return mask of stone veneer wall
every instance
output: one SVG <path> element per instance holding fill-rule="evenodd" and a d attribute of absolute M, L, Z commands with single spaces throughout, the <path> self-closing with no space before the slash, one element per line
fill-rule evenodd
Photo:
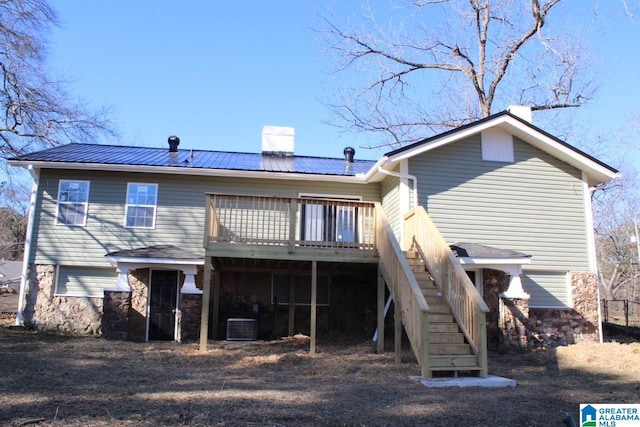
<path fill-rule="evenodd" d="M 128 279 L 131 289 L 131 300 L 128 318 L 129 327 L 128 330 L 128 340 L 133 341 L 146 341 L 147 315 L 148 285 L 150 278 L 150 270 L 146 268 L 129 271 Z"/>
<path fill-rule="evenodd" d="M 572 272 L 570 278 L 573 308 L 567 309 L 544 309 L 530 308 L 529 328 L 531 335 L 530 347 L 552 347 L 571 344 L 586 340 L 598 341 L 598 325 L 596 285 L 595 274 L 590 272 Z"/>
<path fill-rule="evenodd" d="M 129 318 L 129 313 L 131 298 L 131 293 L 122 291 L 104 291 L 102 326 L 103 337 L 107 339 L 116 340 L 128 340 Z"/>
<path fill-rule="evenodd" d="M 570 277 L 573 308 L 561 309 L 542 309 L 529 307 L 528 300 L 522 299 L 506 300 L 500 297 L 500 293 L 507 291 L 510 276 L 502 271 L 483 269 L 484 298 L 490 310 L 487 314 L 487 330 L 488 348 L 493 351 L 514 352 L 541 347 L 552 347 L 571 344 L 584 340 L 598 340 L 597 301 L 595 275 L 589 272 L 571 272 Z"/>
<path fill-rule="evenodd" d="M 178 336 L 178 341 L 181 342 L 195 341 L 199 339 L 202 307 L 202 294 L 180 294 L 180 312 Z"/>
<path fill-rule="evenodd" d="M 53 330 L 85 335 L 99 335 L 101 331 L 101 317 L 103 310 L 103 298 L 87 297 L 55 296 L 55 285 L 56 269 L 54 265 L 31 265 L 29 271 L 29 288 L 25 299 L 24 318 L 25 326 L 41 330 Z"/>

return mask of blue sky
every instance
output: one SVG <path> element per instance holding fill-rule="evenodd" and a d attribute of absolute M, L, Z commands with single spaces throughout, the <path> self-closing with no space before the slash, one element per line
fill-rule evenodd
<path fill-rule="evenodd" d="M 121 136 L 104 142 L 165 147 L 168 135 L 178 135 L 184 148 L 256 152 L 260 150 L 262 126 L 267 125 L 291 126 L 296 128 L 296 154 L 341 157 L 345 146 L 352 145 L 358 150 L 356 157 L 375 159 L 380 153 L 357 148 L 364 143 L 363 138 L 344 133 L 326 123 L 331 117 L 321 102 L 332 90 L 330 72 L 332 65 L 323 53 L 324 46 L 320 36 L 312 30 L 319 27 L 318 15 L 327 7 L 327 1 L 196 1 L 184 2 L 157 0 L 153 2 L 107 1 L 53 2 L 62 24 L 52 32 L 49 54 L 51 68 L 67 80 L 72 93 L 83 98 L 92 105 L 110 107 Z M 593 7 L 582 7 L 586 2 L 573 0 L 559 20 L 577 25 L 583 22 L 595 62 L 601 67 L 601 84 L 597 100 L 574 115 L 604 129 L 617 129 L 628 120 L 627 114 L 640 105 L 640 57 L 639 53 L 640 25 L 622 13 L 622 6 L 615 0 L 598 3 L 600 16 L 594 20 Z M 344 14 L 358 13 L 358 1 L 339 4 Z"/>

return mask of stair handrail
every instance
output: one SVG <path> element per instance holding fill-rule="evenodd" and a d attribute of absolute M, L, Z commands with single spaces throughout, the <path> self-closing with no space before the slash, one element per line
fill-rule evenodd
<path fill-rule="evenodd" d="M 442 293 L 450 308 L 453 315 L 477 358 L 481 376 L 487 376 L 487 369 L 486 314 L 490 310 L 475 286 L 471 281 L 434 223 L 422 206 L 418 206 L 404 216 L 404 243 L 406 251 L 412 247 L 417 250 L 436 284 Z"/>
<path fill-rule="evenodd" d="M 394 310 L 400 311 L 403 324 L 415 356 L 421 368 L 421 374 L 425 377 L 430 377 L 429 360 L 429 306 L 402 250 L 390 226 L 384 211 L 379 203 L 375 203 L 376 217 L 376 243 L 379 259 L 379 267 L 382 275 L 392 295 L 394 303 Z"/>

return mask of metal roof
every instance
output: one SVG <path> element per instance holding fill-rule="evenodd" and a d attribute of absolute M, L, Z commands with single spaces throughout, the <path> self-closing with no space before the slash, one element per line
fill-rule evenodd
<path fill-rule="evenodd" d="M 290 156 L 264 155 L 260 153 L 246 153 L 182 149 L 175 152 L 169 152 L 168 148 L 157 148 L 73 143 L 15 157 L 9 161 L 18 162 L 41 162 L 85 165 L 92 164 L 164 167 L 184 169 L 207 169 L 241 171 L 272 172 L 323 175 L 352 176 L 367 173 L 376 162 L 371 160 L 355 160 L 351 163 L 342 158 L 334 158 L 303 156 Z"/>

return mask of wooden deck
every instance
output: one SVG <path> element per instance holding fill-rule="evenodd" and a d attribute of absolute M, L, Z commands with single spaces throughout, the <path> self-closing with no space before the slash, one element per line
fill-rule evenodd
<path fill-rule="evenodd" d="M 284 198 L 278 197 L 207 194 L 206 230 L 204 243 L 206 256 L 244 258 L 341 262 L 378 262 L 375 238 L 375 208 L 374 203 L 335 199 L 305 198 Z"/>
<path fill-rule="evenodd" d="M 207 300 L 213 291 L 213 318 L 217 319 L 217 307 L 219 303 L 219 272 L 212 277 L 213 259 L 272 260 L 309 263 L 311 274 L 311 353 L 315 351 L 316 296 L 318 263 L 378 263 L 378 332 L 384 329 L 384 299 L 386 287 L 393 298 L 396 316 L 394 323 L 396 358 L 399 364 L 401 330 L 403 325 L 425 378 L 438 371 L 457 373 L 462 371 L 475 372 L 481 376 L 487 376 L 486 324 L 485 318 L 488 308 L 423 208 L 418 207 L 406 215 L 404 224 L 405 248 L 401 248 L 379 203 L 319 198 L 301 198 L 208 194 L 204 243 L 206 260 L 203 298 Z M 208 304 L 203 305 L 201 329 L 201 349 L 206 348 Z M 378 335 L 377 349 L 382 352 L 384 346 L 384 332 Z"/>

